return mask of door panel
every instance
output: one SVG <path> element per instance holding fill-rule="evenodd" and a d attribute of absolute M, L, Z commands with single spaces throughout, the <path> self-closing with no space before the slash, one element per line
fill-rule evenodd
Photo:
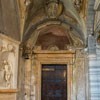
<path fill-rule="evenodd" d="M 63 65 L 51 64 L 53 65 L 47 64 L 49 65 L 42 65 L 42 92 L 41 90 L 42 94 L 42 100 L 67 100 L 67 65 Z"/>

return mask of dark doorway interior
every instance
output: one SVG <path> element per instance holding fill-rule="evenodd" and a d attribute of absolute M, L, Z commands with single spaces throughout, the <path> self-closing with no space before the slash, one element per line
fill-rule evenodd
<path fill-rule="evenodd" d="M 67 100 L 67 65 L 63 64 L 43 64 L 42 67 L 42 92 L 41 90 L 42 96 L 42 100 Z"/>

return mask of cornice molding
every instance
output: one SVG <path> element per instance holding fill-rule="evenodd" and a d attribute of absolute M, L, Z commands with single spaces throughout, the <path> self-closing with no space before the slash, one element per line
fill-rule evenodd
<path fill-rule="evenodd" d="M 19 45 L 20 43 L 20 41 L 18 41 L 8 36 L 1 33 L 0 34 L 0 39 L 5 39 L 14 43 L 15 43 Z"/>

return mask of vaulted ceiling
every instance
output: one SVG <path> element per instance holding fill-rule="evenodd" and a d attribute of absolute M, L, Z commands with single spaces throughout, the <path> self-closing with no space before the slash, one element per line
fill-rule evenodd
<path fill-rule="evenodd" d="M 34 27 L 38 22 L 41 22 L 43 16 L 45 16 L 46 18 L 45 11 L 43 10 L 45 6 L 48 1 L 49 0 L 8 0 L 0 0 L 0 30 L 1 32 L 18 40 L 22 40 L 21 41 L 26 37 L 29 32 L 34 30 Z M 61 3 L 62 1 L 64 8 L 64 14 L 63 18 L 67 19 L 68 23 L 74 27 L 79 30 L 79 32 L 83 34 L 83 35 L 86 40 L 87 35 L 86 28 L 86 18 L 87 4 L 87 0 L 60 0 Z M 30 27 L 33 28 L 33 30 L 32 29 L 30 30 Z"/>

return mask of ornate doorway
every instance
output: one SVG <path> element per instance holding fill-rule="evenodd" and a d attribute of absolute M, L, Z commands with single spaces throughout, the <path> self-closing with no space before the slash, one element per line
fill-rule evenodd
<path fill-rule="evenodd" d="M 34 49 L 34 64 L 36 64 L 32 67 L 34 68 L 33 70 L 33 74 L 35 78 L 35 83 L 34 88 L 35 86 L 35 91 L 36 95 L 35 96 L 35 100 L 71 100 L 72 92 L 72 73 L 73 73 L 72 71 L 74 58 L 75 54 L 74 52 L 64 51 L 40 51 L 36 50 L 36 52 Z"/>
<path fill-rule="evenodd" d="M 67 65 L 63 64 L 43 64 L 42 67 L 42 100 L 67 100 Z"/>

